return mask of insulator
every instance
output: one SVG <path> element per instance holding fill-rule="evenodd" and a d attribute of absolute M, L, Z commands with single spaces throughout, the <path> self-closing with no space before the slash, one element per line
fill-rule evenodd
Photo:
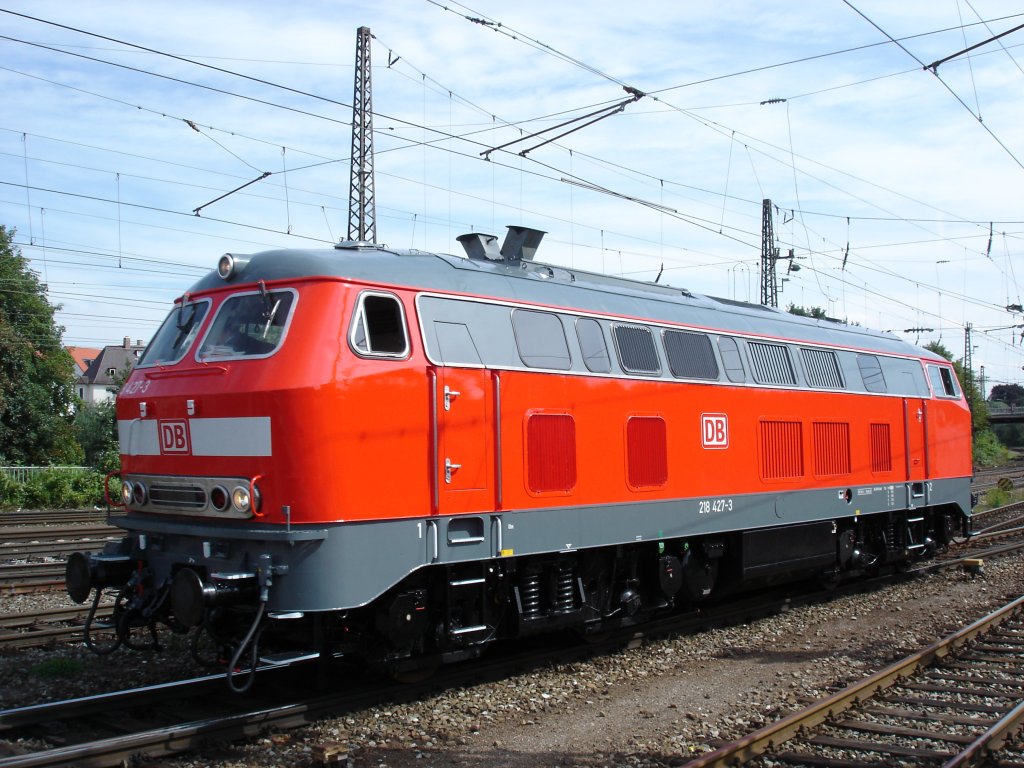
<path fill-rule="evenodd" d="M 556 613 L 571 612 L 574 608 L 574 571 L 572 565 L 568 563 L 560 563 L 555 570 L 553 581 L 552 601 L 552 611 Z"/>
<path fill-rule="evenodd" d="M 524 575 L 519 591 L 521 600 L 523 617 L 527 619 L 531 619 L 539 617 L 541 612 L 541 596 L 540 575 L 537 573 L 528 573 Z"/>

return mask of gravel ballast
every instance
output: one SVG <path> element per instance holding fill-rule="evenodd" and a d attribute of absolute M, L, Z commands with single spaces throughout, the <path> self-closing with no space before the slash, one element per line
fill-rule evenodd
<path fill-rule="evenodd" d="M 557 665 L 497 682 L 448 690 L 424 700 L 375 708 L 288 732 L 267 734 L 246 742 L 210 746 L 205 752 L 161 759 L 160 765 L 191 767 L 313 766 L 316 747 L 339 745 L 354 766 L 676 766 L 708 749 L 711 742 L 747 733 L 976 619 L 1024 591 L 1023 556 L 1013 555 L 987 562 L 982 576 L 952 569 L 866 594 L 840 597 L 826 604 L 796 608 L 749 624 L 663 640 L 580 663 Z M 157 654 L 120 651 L 98 658 L 79 646 L 16 652 L 0 657 L 0 706 L 6 708 L 123 687 L 200 675 L 204 672 L 189 659 L 183 640 L 166 635 L 167 649 Z M 1 612 L 67 604 L 64 595 L 0 597 Z"/>

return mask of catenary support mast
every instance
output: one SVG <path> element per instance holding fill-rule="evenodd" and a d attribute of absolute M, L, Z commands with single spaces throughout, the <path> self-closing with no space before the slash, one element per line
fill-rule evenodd
<path fill-rule="evenodd" d="M 360 27 L 357 32 L 352 128 L 348 240 L 376 243 L 375 199 L 374 190 L 371 61 L 371 33 L 369 27 Z"/>

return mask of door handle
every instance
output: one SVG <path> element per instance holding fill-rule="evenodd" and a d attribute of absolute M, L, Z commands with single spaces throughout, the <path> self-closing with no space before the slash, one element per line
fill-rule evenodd
<path fill-rule="evenodd" d="M 461 464 L 456 464 L 446 457 L 445 462 L 445 482 L 450 484 L 451 482 L 452 474 L 461 468 Z"/>
<path fill-rule="evenodd" d="M 444 408 L 447 412 L 451 407 L 451 401 L 462 394 L 458 391 L 453 390 L 447 385 L 444 386 Z"/>

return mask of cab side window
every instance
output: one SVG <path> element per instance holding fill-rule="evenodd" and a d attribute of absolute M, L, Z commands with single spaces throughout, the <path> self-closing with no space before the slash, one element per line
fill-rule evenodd
<path fill-rule="evenodd" d="M 409 345 L 403 307 L 398 298 L 393 295 L 367 292 L 362 294 L 359 299 L 349 335 L 350 344 L 356 353 L 362 356 L 373 357 L 404 358 L 409 353 Z"/>

